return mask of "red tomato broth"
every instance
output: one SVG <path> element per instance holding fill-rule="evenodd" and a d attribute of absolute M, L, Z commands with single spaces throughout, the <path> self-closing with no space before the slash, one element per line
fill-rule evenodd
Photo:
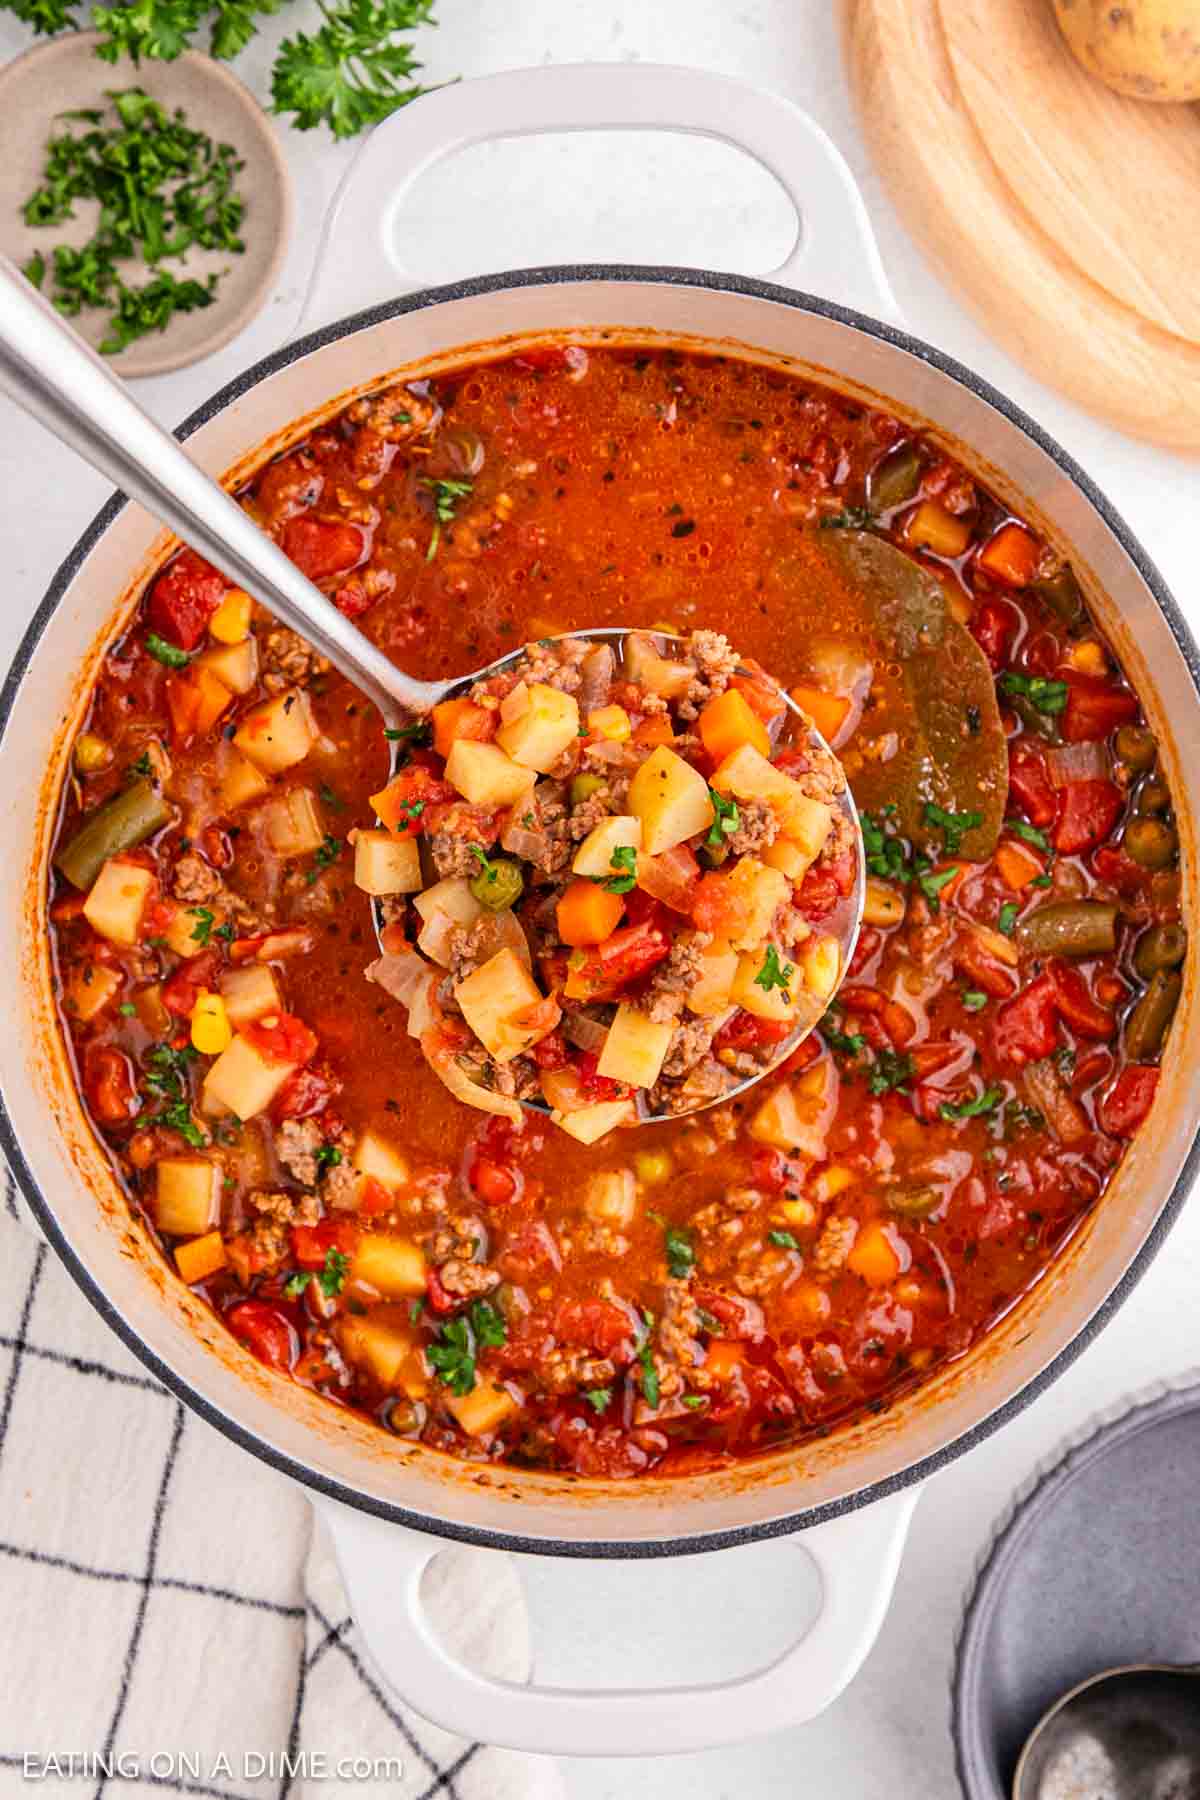
<path fill-rule="evenodd" d="M 971 865 L 939 911 L 910 887 L 901 925 L 867 924 L 851 981 L 884 997 L 876 1011 L 839 1006 L 825 1046 L 796 1058 L 789 1076 L 819 1100 L 814 1157 L 782 1151 L 746 1133 L 773 1083 L 701 1117 L 581 1146 L 530 1114 L 521 1133 L 459 1105 L 429 1074 L 399 1005 L 362 976 L 376 949 L 368 899 L 353 884 L 345 835 L 387 779 L 389 757 L 375 715 L 334 672 L 305 673 L 322 738 L 294 777 L 321 790 L 328 858 L 279 860 L 253 806 L 225 810 L 218 790 L 240 699 L 212 732 L 178 745 L 166 721 L 163 675 L 137 621 L 106 661 L 88 727 L 112 753 L 65 801 L 62 844 L 158 742 L 172 759 L 166 790 L 183 815 L 142 849 L 169 901 L 180 861 L 218 825 L 234 846 L 213 910 L 239 941 L 301 923 L 312 946 L 272 962 L 283 1004 L 318 1040 L 295 1051 L 321 1078 L 304 1086 L 323 1147 L 343 1158 L 306 1183 L 279 1159 L 279 1103 L 207 1146 L 222 1162 L 219 1221 L 229 1260 L 198 1288 L 253 1350 L 326 1394 L 442 1451 L 616 1476 L 686 1469 L 794 1441 L 874 1409 L 974 1343 L 1031 1286 L 1097 1201 L 1153 1097 L 1153 1061 L 1126 1061 L 1123 1030 L 1146 985 L 1132 962 L 1140 941 L 1178 919 L 1178 873 L 1136 863 L 1119 847 L 1141 792 L 1157 775 L 1109 756 L 1121 812 L 1102 796 L 1102 840 L 1047 858 L 1051 887 L 1013 893 L 992 865 Z M 417 676 L 445 677 L 488 662 L 526 639 L 603 623 L 719 628 L 787 685 L 813 679 L 806 646 L 854 604 L 820 559 L 819 519 L 862 504 L 868 472 L 910 434 L 886 416 L 748 364 L 669 353 L 583 352 L 492 364 L 414 387 L 410 405 L 435 420 L 427 458 L 344 415 L 252 481 L 247 502 L 371 636 Z M 161 1115 L 172 1096 L 146 1087 L 146 1054 L 157 1043 L 185 1050 L 189 1023 L 166 1001 L 167 1024 L 121 1010 L 157 984 L 183 994 L 230 967 L 229 940 L 211 935 L 183 960 L 153 930 L 128 947 L 110 943 L 60 905 L 52 926 L 64 988 L 92 964 L 122 972 L 113 1001 L 84 1021 L 69 997 L 63 1008 L 87 1103 L 134 1200 L 156 1224 L 155 1163 L 197 1153 Z M 972 569 L 1008 513 L 918 437 L 919 490 L 972 522 L 971 548 L 948 562 L 922 552 L 970 602 L 995 669 L 1055 681 L 1074 640 L 1040 594 Z M 1043 955 L 1000 959 L 969 923 L 1006 939 L 1045 900 L 1118 902 L 1116 950 L 1070 960 L 1090 1002 L 1118 973 L 1126 998 L 1108 1002 L 1119 1029 L 1107 1043 L 1055 992 Z M 1089 816 L 1046 776 L 1046 742 L 1027 716 L 1012 716 L 1011 815 L 1053 840 L 1058 823 Z M 317 1232 L 336 1222 L 422 1248 L 426 1294 L 396 1298 L 353 1276 L 356 1233 L 329 1232 L 328 1294 L 314 1265 Z M 1103 672 L 1064 670 L 1070 743 L 1091 717 L 1110 733 L 1140 717 L 1135 699 L 1093 627 L 1075 622 L 1106 664 Z M 332 1209 L 327 1186 L 368 1130 L 397 1147 L 409 1174 L 397 1189 L 368 1176 L 347 1213 Z M 1023 1051 L 1053 1065 L 1087 1129 L 1068 1146 L 1040 1121 L 1023 1084 Z M 495 1428 L 466 1429 L 452 1411 L 456 1321 L 474 1355 L 475 1387 L 509 1395 Z M 851 748 L 887 732 L 900 707 L 896 671 L 879 668 Z M 586 1204 L 595 1176 L 627 1172 L 636 1186 L 634 1217 L 617 1222 Z M 376 1318 L 412 1350 L 391 1378 L 355 1337 Z M 459 481 L 475 441 L 485 459 L 444 522 L 431 481 Z M 458 1263 L 497 1273 L 500 1285 L 450 1291 L 442 1273 Z M 908 502 L 881 511 L 878 523 L 903 544 Z M 1003 1101 L 977 1116 L 943 1117 L 995 1087 Z M 998 1034 L 997 1016 L 1012 1004 L 1035 1015 Z M 207 573 L 185 630 L 212 601 Z M 193 1098 L 203 1054 L 179 1078 Z M 279 1057 L 296 1034 L 266 1027 Z M 276 628 L 255 614 L 261 648 Z M 251 1193 L 281 1202 L 257 1212 Z"/>

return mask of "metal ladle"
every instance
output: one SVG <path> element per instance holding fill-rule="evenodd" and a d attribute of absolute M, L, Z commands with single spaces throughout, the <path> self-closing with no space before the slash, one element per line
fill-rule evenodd
<path fill-rule="evenodd" d="M 1062 1697 L 1043 1716 L 1027 1740 L 1013 1777 L 1012 1800 L 1196 1800 L 1200 1795 L 1200 1665 L 1133 1665 L 1097 1674 Z"/>
<path fill-rule="evenodd" d="M 523 652 L 515 651 L 480 670 L 442 682 L 419 681 L 399 669 L 294 565 L 230 495 L 194 463 L 177 441 L 143 411 L 127 389 L 8 260 L 0 257 L 0 389 L 100 472 L 308 642 L 373 703 L 390 731 L 508 665 Z M 846 787 L 841 805 L 855 837 L 858 877 L 852 925 L 841 948 L 844 974 L 858 934 L 865 888 L 864 854 L 857 812 Z M 816 1012 L 779 1045 L 772 1067 L 790 1055 L 816 1022 Z M 620 628 L 568 634 L 619 646 L 630 633 Z M 766 1068 L 703 1105 L 722 1103 L 771 1072 Z M 393 773 L 404 749 L 392 741 Z M 781 696 L 799 720 L 805 717 L 781 689 Z M 544 1112 L 544 1102 L 525 1102 Z"/>

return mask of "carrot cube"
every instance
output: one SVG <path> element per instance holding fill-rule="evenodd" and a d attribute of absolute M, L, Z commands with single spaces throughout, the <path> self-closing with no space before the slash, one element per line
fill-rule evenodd
<path fill-rule="evenodd" d="M 791 697 L 808 716 L 819 733 L 830 745 L 835 741 L 850 711 L 850 700 L 842 696 L 831 694 L 812 684 L 800 682 L 790 690 Z"/>
<path fill-rule="evenodd" d="M 495 712 L 480 706 L 464 695 L 440 703 L 433 708 L 434 749 L 443 759 L 447 758 L 455 741 L 462 739 L 477 741 L 489 741 L 494 737 L 497 727 L 497 716 Z"/>
<path fill-rule="evenodd" d="M 1035 575 L 1040 555 L 1040 548 L 1036 540 L 1020 525 L 1010 523 L 1003 526 L 988 542 L 979 554 L 978 564 L 995 578 L 1015 587 L 1027 586 Z"/>
<path fill-rule="evenodd" d="M 577 880 L 567 888 L 557 903 L 557 929 L 563 942 L 573 947 L 597 945 L 607 938 L 616 930 L 624 911 L 625 899 L 588 880 Z"/>
<path fill-rule="evenodd" d="M 698 728 L 705 749 L 717 762 L 721 761 L 745 744 L 750 744 L 768 759 L 771 752 L 769 735 L 764 724 L 741 692 L 729 687 L 725 692 L 709 701 L 699 715 Z"/>
<path fill-rule="evenodd" d="M 892 1227 L 879 1221 L 871 1221 L 860 1228 L 847 1259 L 847 1267 L 862 1278 L 872 1288 L 881 1288 L 891 1283 L 907 1264 L 908 1260 L 897 1246 L 897 1235 Z"/>
<path fill-rule="evenodd" d="M 191 1285 L 206 1279 L 226 1266 L 227 1260 L 225 1245 L 220 1230 L 215 1230 L 176 1246 L 174 1254 L 179 1275 L 186 1284 Z"/>

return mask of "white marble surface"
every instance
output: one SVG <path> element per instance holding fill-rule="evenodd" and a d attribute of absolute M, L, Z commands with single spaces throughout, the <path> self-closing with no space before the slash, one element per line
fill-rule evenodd
<path fill-rule="evenodd" d="M 571 1800 L 611 1800 L 635 1790 L 643 1800 L 820 1795 L 823 1800 L 949 1800 L 956 1792 L 947 1731 L 947 1690 L 955 1625 L 973 1565 L 1013 1487 L 1097 1409 L 1195 1360 L 1195 1298 L 1200 1279 L 1200 1214 L 1193 1207 L 1138 1290 L 1098 1342 L 1055 1387 L 1002 1432 L 937 1478 L 923 1496 L 893 1605 L 877 1646 L 855 1686 L 820 1721 L 769 1740 L 717 1753 L 660 1761 L 595 1760 L 566 1768 Z M 1024 375 L 982 335 L 935 280 L 884 201 L 852 122 L 829 0 L 522 0 L 442 0 L 440 30 L 426 33 L 428 77 L 465 76 L 545 61 L 642 59 L 691 63 L 776 87 L 808 107 L 840 143 L 864 187 L 898 297 L 914 330 L 977 367 L 1045 423 L 1116 500 L 1194 619 L 1196 466 L 1118 438 Z M 617 145 L 590 139 L 482 152 L 426 178 L 405 212 L 405 229 L 429 278 L 581 256 L 694 262 L 759 271 L 772 267 L 787 244 L 788 222 L 777 196 L 733 157 L 678 139 Z M 780 1545 L 652 1567 L 583 1569 L 539 1562 L 530 1572 L 543 1676 L 616 1684 L 730 1674 L 782 1646 L 803 1614 L 796 1555 Z M 105 495 L 104 485 L 6 407 L 0 411 L 0 565 L 7 571 L 0 615 L 0 656 L 5 660 L 55 566 Z M 347 157 L 322 134 L 281 131 L 296 179 L 299 227 L 275 301 L 241 339 L 200 367 L 139 385 L 144 403 L 171 425 L 235 372 L 285 339 L 295 318 L 322 211 Z M 262 95 L 273 43 L 292 23 L 273 19 L 238 69 Z M 0 55 L 25 47 L 23 30 L 6 14 L 0 21 Z"/>

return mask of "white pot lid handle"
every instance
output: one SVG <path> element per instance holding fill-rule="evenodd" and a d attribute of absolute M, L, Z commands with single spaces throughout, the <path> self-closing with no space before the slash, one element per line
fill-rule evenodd
<path fill-rule="evenodd" d="M 586 1756 L 680 1754 L 740 1742 L 812 1719 L 832 1703 L 854 1677 L 874 1642 L 888 1607 L 919 1488 L 915 1486 L 779 1542 L 780 1556 L 803 1549 L 817 1565 L 822 1587 L 821 1611 L 808 1633 L 768 1666 L 731 1680 L 685 1687 L 590 1690 L 514 1683 L 476 1672 L 454 1659 L 437 1636 L 420 1602 L 423 1569 L 442 1547 L 438 1540 L 324 1499 L 314 1501 L 330 1529 L 349 1604 L 366 1646 L 386 1683 L 420 1714 L 445 1729 L 494 1745 L 543 1754 Z"/>
<path fill-rule="evenodd" d="M 308 332 L 422 286 L 422 276 L 399 243 L 395 222 L 406 195 L 423 172 L 452 152 L 496 138 L 576 131 L 659 129 L 716 138 L 748 153 L 777 178 L 799 215 L 796 243 L 782 265 L 765 276 L 896 324 L 901 320 L 861 194 L 839 149 L 809 115 L 785 98 L 716 73 L 668 65 L 600 63 L 540 66 L 447 85 L 400 109 L 369 134 L 329 208 L 300 328 Z"/>

